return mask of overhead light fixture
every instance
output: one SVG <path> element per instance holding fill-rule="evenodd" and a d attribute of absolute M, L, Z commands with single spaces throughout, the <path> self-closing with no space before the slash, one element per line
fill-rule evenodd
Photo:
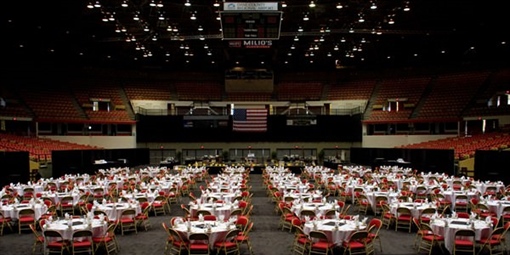
<path fill-rule="evenodd" d="M 332 57 L 332 56 L 331 52 L 328 52 L 327 55 L 328 57 Z"/>
<path fill-rule="evenodd" d="M 149 6 L 154 7 L 156 7 L 156 4 L 154 0 L 151 0 L 150 4 L 149 5 Z"/>
<path fill-rule="evenodd" d="M 285 1 L 282 1 L 281 5 L 282 3 L 282 8 L 286 8 L 287 6 L 286 2 Z"/>
<path fill-rule="evenodd" d="M 190 19 L 192 20 L 196 20 L 196 17 L 194 13 L 192 13 Z"/>
<path fill-rule="evenodd" d="M 171 31 L 174 32 L 178 32 L 179 30 L 177 26 L 174 26 L 173 30 Z"/>
<path fill-rule="evenodd" d="M 288 52 L 287 54 L 288 56 L 292 56 L 292 52 Z"/>
<path fill-rule="evenodd" d="M 90 2 L 87 4 L 87 8 L 92 9 L 94 8 L 94 6 L 92 2 Z"/>
<path fill-rule="evenodd" d="M 135 14 L 133 17 L 133 20 L 138 21 L 140 19 L 138 15 L 139 14 Z"/>
<path fill-rule="evenodd" d="M 162 12 L 158 18 L 160 20 L 165 20 L 164 14 Z"/>
<path fill-rule="evenodd" d="M 310 9 L 311 8 L 317 7 L 316 6 L 314 2 L 315 1 L 311 1 L 309 5 Z"/>
<path fill-rule="evenodd" d="M 303 29 L 300 25 L 297 31 L 299 32 L 303 32 Z"/>
<path fill-rule="evenodd" d="M 152 37 L 152 41 L 157 41 L 158 40 L 157 35 L 155 35 Z"/>
<path fill-rule="evenodd" d="M 404 7 L 403 10 L 404 11 L 410 11 L 409 2 L 406 2 Z"/>
<path fill-rule="evenodd" d="M 123 33 L 127 32 L 127 29 L 124 27 L 122 27 L 121 30 L 121 32 L 125 32 Z"/>
<path fill-rule="evenodd" d="M 208 49 L 210 47 L 206 44 L 204 44 L 204 49 Z"/>
<path fill-rule="evenodd" d="M 338 9 L 342 9 L 343 7 L 343 5 L 339 2 L 338 4 L 337 2 L 336 8 Z"/>
<path fill-rule="evenodd" d="M 354 28 L 351 27 L 349 30 L 349 33 L 354 33 L 354 31 L 355 33 Z"/>
<path fill-rule="evenodd" d="M 366 43 L 366 42 L 365 38 L 362 38 L 361 41 L 361 43 Z"/>
<path fill-rule="evenodd" d="M 364 16 L 361 12 L 359 15 L 359 20 L 357 21 L 361 23 L 365 22 Z"/>
<path fill-rule="evenodd" d="M 215 7 L 220 7 L 220 4 L 218 0 L 216 0 L 213 5 Z"/>
<path fill-rule="evenodd" d="M 107 16 L 103 16 L 102 21 L 104 22 L 108 22 L 109 20 Z"/>
<path fill-rule="evenodd" d="M 198 27 L 198 31 L 203 31 L 203 28 L 200 24 Z"/>
<path fill-rule="evenodd" d="M 165 7 L 164 6 L 162 1 L 161 1 L 159 1 L 156 6 L 159 8 Z"/>
<path fill-rule="evenodd" d="M 388 24 L 392 25 L 393 24 L 395 23 L 393 19 L 391 17 L 388 22 Z"/>
<path fill-rule="evenodd" d="M 145 28 L 143 29 L 145 32 L 149 32 L 150 30 L 148 26 L 147 25 L 143 27 Z"/>
<path fill-rule="evenodd" d="M 377 9 L 377 6 L 375 2 L 372 2 L 371 7 L 370 5 L 370 9 L 374 10 Z"/>
<path fill-rule="evenodd" d="M 338 51 L 339 49 L 338 45 L 335 45 L 333 49 L 333 50 Z"/>
<path fill-rule="evenodd" d="M 343 36 L 340 41 L 343 43 L 347 41 L 346 40 Z"/>
<path fill-rule="evenodd" d="M 211 50 L 210 52 L 209 50 L 207 53 L 208 56 L 211 56 L 212 54 Z"/>
<path fill-rule="evenodd" d="M 191 4 L 189 0 L 186 0 L 185 4 L 184 5 L 188 7 L 192 5 Z"/>
<path fill-rule="evenodd" d="M 113 14 L 112 13 L 108 19 L 110 21 L 115 21 L 115 18 Z"/>
<path fill-rule="evenodd" d="M 295 49 L 295 45 L 293 43 L 290 48 L 291 49 Z"/>
<path fill-rule="evenodd" d="M 299 40 L 298 36 L 295 36 L 294 39 L 294 41 L 299 41 Z"/>
<path fill-rule="evenodd" d="M 94 5 L 95 8 L 100 8 L 101 6 L 100 2 L 98 1 L 96 1 Z"/>
<path fill-rule="evenodd" d="M 309 19 L 308 15 L 306 13 L 303 18 L 304 21 L 308 21 Z"/>

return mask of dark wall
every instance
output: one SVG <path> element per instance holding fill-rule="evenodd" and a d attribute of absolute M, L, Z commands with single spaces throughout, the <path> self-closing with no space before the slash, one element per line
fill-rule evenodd
<path fill-rule="evenodd" d="M 485 151 L 477 150 L 475 154 L 475 166 L 474 173 L 476 179 L 496 181 L 500 180 L 507 184 L 510 183 L 510 151 Z"/>
<path fill-rule="evenodd" d="M 154 116 L 138 115 L 137 130 L 137 142 L 141 143 L 146 142 L 248 142 L 255 141 L 276 142 L 313 141 L 320 142 L 324 141 L 355 142 L 361 142 L 362 138 L 362 134 L 361 115 L 317 115 L 317 125 L 299 126 L 287 126 L 287 116 L 283 115 L 272 115 L 268 116 L 268 132 L 254 133 L 236 132 L 232 131 L 232 127 L 231 118 L 228 122 L 228 125 L 218 125 L 208 128 L 201 125 L 194 127 L 185 127 L 184 123 L 183 116 Z"/>
<path fill-rule="evenodd" d="M 26 183 L 29 181 L 30 173 L 30 168 L 29 153 L 24 151 L 19 152 L 0 152 L 0 168 L 1 174 L 0 183 L 1 187 L 8 184 L 13 183 Z"/>
<path fill-rule="evenodd" d="M 53 177 L 57 178 L 65 174 L 73 174 L 82 173 L 94 174 L 99 169 L 107 169 L 113 167 L 130 167 L 150 164 L 150 150 L 147 148 L 141 148 L 139 149 L 121 149 L 99 150 L 79 150 L 57 151 L 52 151 Z M 94 164 L 95 161 L 103 159 L 108 162 L 106 164 Z"/>
<path fill-rule="evenodd" d="M 454 150 L 424 149 L 414 149 L 392 148 L 351 148 L 350 162 L 357 164 L 370 166 L 373 168 L 382 165 L 398 165 L 404 167 L 410 167 L 419 171 L 428 172 L 435 172 L 451 174 L 455 174 L 454 161 Z M 403 159 L 406 163 L 399 163 L 395 161 L 400 158 Z"/>

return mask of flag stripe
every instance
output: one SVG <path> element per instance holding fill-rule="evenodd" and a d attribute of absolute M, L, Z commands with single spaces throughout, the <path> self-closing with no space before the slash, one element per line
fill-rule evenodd
<path fill-rule="evenodd" d="M 233 131 L 246 132 L 263 132 L 267 131 L 267 109 L 234 109 L 233 124 Z"/>

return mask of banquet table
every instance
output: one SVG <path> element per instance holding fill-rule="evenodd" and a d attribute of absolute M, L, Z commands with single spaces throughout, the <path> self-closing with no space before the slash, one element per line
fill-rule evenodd
<path fill-rule="evenodd" d="M 301 212 L 304 210 L 310 210 L 314 211 L 316 215 L 323 215 L 329 210 L 334 209 L 338 209 L 339 207 L 337 204 L 333 203 L 325 203 L 321 202 L 317 203 L 312 203 L 307 202 L 303 203 L 294 203 L 291 208 L 292 211 L 299 217 L 301 217 Z"/>
<path fill-rule="evenodd" d="M 98 219 L 94 219 L 88 224 L 85 218 L 74 218 L 70 220 L 63 219 L 52 221 L 47 221 L 43 228 L 43 235 L 45 230 L 53 230 L 59 232 L 65 240 L 72 240 L 72 234 L 78 230 L 91 230 L 94 237 L 101 237 L 105 235 L 108 227 L 108 223 L 106 221 Z M 71 222 L 71 224 L 68 223 Z"/>
<path fill-rule="evenodd" d="M 214 243 L 225 239 L 225 237 L 229 231 L 236 228 L 235 224 L 233 222 L 227 221 L 222 222 L 218 221 L 198 221 L 193 221 L 179 222 L 174 225 L 174 229 L 179 233 L 184 240 L 187 240 L 190 234 L 195 233 L 204 233 L 208 234 L 210 247 L 213 248 Z"/>
<path fill-rule="evenodd" d="M 469 219 L 459 218 L 442 218 L 440 219 L 431 219 L 431 227 L 436 234 L 444 236 L 445 240 L 445 246 L 450 253 L 453 252 L 455 233 L 457 230 L 464 229 L 475 229 L 475 240 L 479 241 L 480 240 L 487 237 L 491 234 L 492 228 L 486 221 L 476 220 L 473 221 Z"/>
<path fill-rule="evenodd" d="M 432 203 L 411 202 L 405 202 L 403 203 L 391 203 L 390 208 L 391 212 L 395 215 L 397 211 L 398 208 L 403 207 L 409 208 L 413 217 L 414 218 L 419 219 L 421 214 L 424 209 L 429 208 L 433 208 L 437 209 L 437 206 Z"/>
<path fill-rule="evenodd" d="M 346 241 L 353 232 L 366 229 L 367 225 L 365 223 L 361 223 L 354 220 L 336 219 L 324 219 L 326 220 L 309 221 L 305 223 L 303 229 L 304 233 L 309 234 L 312 230 L 316 230 L 323 231 L 326 235 L 328 237 L 328 241 L 334 243 L 338 246 L 342 245 L 342 242 Z"/>
<path fill-rule="evenodd" d="M 19 211 L 26 208 L 30 208 L 34 209 L 35 214 L 35 218 L 38 219 L 46 212 L 48 208 L 47 207 L 44 203 L 37 203 L 33 204 L 27 203 L 22 203 L 20 204 L 12 204 L 2 205 L 0 210 L 1 210 L 5 217 L 10 217 L 15 220 L 16 220 L 20 217 L 18 217 Z"/>
<path fill-rule="evenodd" d="M 496 213 L 496 214 L 499 219 L 502 215 L 505 209 L 505 208 L 510 206 L 510 201 L 506 200 L 495 200 L 483 201 L 483 200 L 478 203 L 486 204 L 491 212 Z"/>
<path fill-rule="evenodd" d="M 230 217 L 230 213 L 235 209 L 239 208 L 238 204 L 232 203 L 231 204 L 225 203 L 202 203 L 198 204 L 192 203 L 190 205 L 190 211 L 193 217 L 198 217 L 197 212 L 200 210 L 205 210 L 211 212 L 211 214 L 216 216 L 217 218 L 222 217 L 224 217 L 224 219 L 228 219 Z"/>
<path fill-rule="evenodd" d="M 120 219 L 120 217 L 125 210 L 130 209 L 135 209 L 135 210 L 137 214 L 141 213 L 141 208 L 140 204 L 136 202 L 134 203 L 124 202 L 120 202 L 122 203 L 115 203 L 99 204 L 99 203 L 93 206 L 92 210 L 99 210 L 105 213 L 109 220 L 115 220 Z"/>

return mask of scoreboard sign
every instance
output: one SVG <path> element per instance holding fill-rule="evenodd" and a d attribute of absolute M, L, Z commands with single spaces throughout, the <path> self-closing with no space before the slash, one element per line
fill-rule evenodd
<path fill-rule="evenodd" d="M 263 2 L 263 3 L 250 2 L 232 3 L 224 3 L 224 10 L 220 12 L 223 39 L 228 40 L 279 40 L 281 23 L 282 12 L 278 10 L 278 3 Z"/>

